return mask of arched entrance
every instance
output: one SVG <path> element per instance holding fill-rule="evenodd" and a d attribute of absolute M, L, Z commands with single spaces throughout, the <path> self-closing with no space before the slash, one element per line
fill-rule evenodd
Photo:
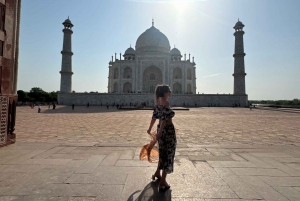
<path fill-rule="evenodd" d="M 146 68 L 143 73 L 143 85 L 142 92 L 145 93 L 153 93 L 155 88 L 157 84 L 161 84 L 163 83 L 163 79 L 162 72 L 158 67 L 152 65 Z"/>
<path fill-rule="evenodd" d="M 173 93 L 176 94 L 181 94 L 182 92 L 182 87 L 180 83 L 175 83 L 173 86 Z"/>
<path fill-rule="evenodd" d="M 132 84 L 128 82 L 126 82 L 123 87 L 123 93 L 131 93 L 132 91 Z"/>
<path fill-rule="evenodd" d="M 130 67 L 126 67 L 124 70 L 124 74 L 123 78 L 127 79 L 131 79 L 132 77 L 132 69 Z"/>
<path fill-rule="evenodd" d="M 182 72 L 180 68 L 178 67 L 176 67 L 173 71 L 173 79 L 182 79 Z"/>

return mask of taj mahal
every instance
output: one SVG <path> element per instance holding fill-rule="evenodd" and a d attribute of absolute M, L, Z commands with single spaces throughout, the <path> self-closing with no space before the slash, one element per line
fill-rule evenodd
<path fill-rule="evenodd" d="M 138 102 L 140 103 L 145 102 L 149 105 L 154 105 L 154 99 L 153 93 L 157 84 L 168 84 L 173 92 L 170 101 L 173 106 L 232 106 L 232 104 L 243 106 L 248 106 L 248 98 L 245 88 L 245 84 L 244 49 L 243 38 L 244 32 L 243 30 L 244 24 L 239 21 L 234 25 L 235 46 L 234 55 L 234 71 L 233 75 L 234 79 L 234 89 L 232 94 L 196 94 L 196 64 L 191 56 L 186 54 L 182 55 L 179 49 L 175 48 L 171 48 L 169 40 L 161 31 L 154 26 L 154 22 L 152 19 L 152 26 L 144 32 L 138 37 L 135 45 L 135 49 L 130 46 L 123 54 L 113 56 L 109 62 L 108 71 L 108 88 L 107 93 L 72 93 L 72 57 L 73 53 L 72 50 L 71 37 L 73 33 L 72 27 L 75 25 L 68 19 L 63 22 L 64 27 L 63 31 L 64 35 L 62 56 L 60 92 L 58 94 L 58 103 L 68 105 L 84 105 L 88 103 L 91 105 L 110 104 L 126 104 Z"/>
<path fill-rule="evenodd" d="M 168 84 L 172 89 L 173 93 L 178 94 L 196 94 L 196 82 L 195 71 L 196 69 L 194 61 L 190 61 L 190 54 L 187 61 L 186 54 L 183 59 L 180 51 L 176 48 L 170 49 L 170 44 L 168 38 L 154 26 L 154 22 L 152 22 L 152 26 L 139 36 L 136 42 L 135 50 L 131 47 L 126 50 L 123 59 L 112 61 L 109 64 L 109 70 L 108 93 L 130 93 L 134 92 L 141 93 L 153 93 L 157 84 Z"/>

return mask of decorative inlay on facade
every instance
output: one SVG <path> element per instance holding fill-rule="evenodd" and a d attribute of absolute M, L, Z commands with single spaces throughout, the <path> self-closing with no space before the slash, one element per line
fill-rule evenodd
<path fill-rule="evenodd" d="M 164 71 L 164 61 L 157 61 L 154 60 L 150 61 L 141 61 L 141 66 L 143 70 L 148 67 L 153 65 L 154 66 L 158 67 L 159 68 L 163 71 L 162 72 Z"/>
<path fill-rule="evenodd" d="M 1 124 L 0 141 L 0 145 L 2 145 L 6 143 L 7 133 L 7 128 L 6 124 L 7 120 L 7 111 L 8 101 L 7 97 L 3 96 L 0 96 L 0 103 L 1 119 Z"/>

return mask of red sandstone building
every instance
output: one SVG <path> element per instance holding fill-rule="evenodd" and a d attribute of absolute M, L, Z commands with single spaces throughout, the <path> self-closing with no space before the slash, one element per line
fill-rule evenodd
<path fill-rule="evenodd" d="M 20 18 L 21 0 L 0 0 L 0 111 L 1 115 L 0 142 L 0 147 L 15 142 L 16 135 L 15 135 L 14 131 L 16 115 L 16 105 L 18 97 L 17 94 L 17 82 L 18 66 L 19 44 Z"/>

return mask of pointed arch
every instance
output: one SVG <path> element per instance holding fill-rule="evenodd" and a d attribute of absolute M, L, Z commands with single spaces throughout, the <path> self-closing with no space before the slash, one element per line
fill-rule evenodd
<path fill-rule="evenodd" d="M 177 94 L 181 94 L 182 92 L 182 85 L 179 83 L 175 83 L 173 86 L 173 93 Z"/>
<path fill-rule="evenodd" d="M 132 77 L 132 69 L 130 67 L 126 67 L 124 70 L 123 78 L 127 79 L 131 79 Z"/>
<path fill-rule="evenodd" d="M 143 87 L 142 91 L 145 93 L 154 92 L 153 87 L 156 87 L 157 84 L 162 84 L 163 82 L 163 76 L 161 69 L 153 65 L 152 65 L 148 67 L 143 71 Z"/>
<path fill-rule="evenodd" d="M 130 82 L 126 82 L 125 84 L 124 82 L 123 89 L 123 93 L 131 93 L 132 91 L 132 84 Z"/>
<path fill-rule="evenodd" d="M 182 79 L 182 70 L 178 67 L 176 67 L 173 71 L 173 79 Z"/>

